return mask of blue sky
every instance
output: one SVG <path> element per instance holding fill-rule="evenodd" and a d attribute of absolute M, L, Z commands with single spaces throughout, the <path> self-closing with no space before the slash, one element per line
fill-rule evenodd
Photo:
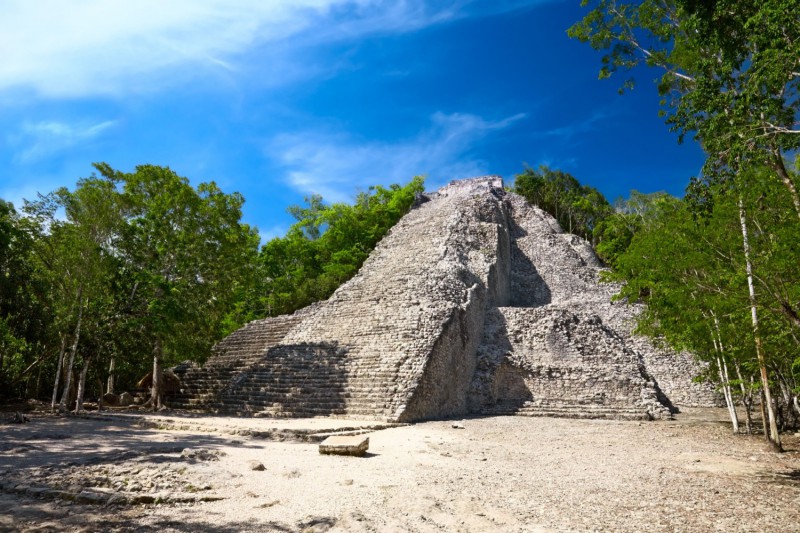
<path fill-rule="evenodd" d="M 226 192 L 240 191 L 245 197 L 244 220 L 259 227 L 263 240 L 284 233 L 292 221 L 284 210 L 314 192 L 331 201 L 346 201 L 372 184 L 406 183 L 416 174 L 426 174 L 428 190 L 454 179 L 485 174 L 500 174 L 508 181 L 525 167 L 544 164 L 567 171 L 603 192 L 611 200 L 633 189 L 681 194 L 690 177 L 699 173 L 704 154 L 693 141 L 679 145 L 657 114 L 656 71 L 637 72 L 638 88 L 620 97 L 617 90 L 622 80 L 597 80 L 600 54 L 566 36 L 565 30 L 584 15 L 578 0 L 453 1 L 449 2 L 302 0 L 289 1 L 85 0 L 80 2 L 11 0 L 0 3 L 0 197 L 16 204 L 92 174 L 91 162 L 103 161 L 124 172 L 144 163 L 168 166 L 194 183 L 213 180 Z"/>

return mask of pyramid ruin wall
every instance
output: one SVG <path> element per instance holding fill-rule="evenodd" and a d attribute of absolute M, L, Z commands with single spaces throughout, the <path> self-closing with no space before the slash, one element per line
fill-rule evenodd
<path fill-rule="evenodd" d="M 540 308 L 499 308 L 506 335 L 510 342 L 512 357 L 506 363 L 520 369 L 522 378 L 531 394 L 531 400 L 565 398 L 577 403 L 596 403 L 609 406 L 638 406 L 655 414 L 662 411 L 659 406 L 648 405 L 643 401 L 653 394 L 642 395 L 643 390 L 653 389 L 642 372 L 636 353 L 626 347 L 613 332 L 600 326 L 601 322 L 597 315 L 580 315 L 548 306 Z"/>
<path fill-rule="evenodd" d="M 677 358 L 630 333 L 636 309 L 610 300 L 617 287 L 599 283 L 601 263 L 586 240 L 565 233 L 553 218 L 515 194 L 504 191 L 500 178 L 486 177 L 454 182 L 438 191 L 421 196 L 412 210 L 395 225 L 375 249 L 356 276 L 336 290 L 328 301 L 319 303 L 283 322 L 273 319 L 252 323 L 221 343 L 220 361 L 230 362 L 239 355 L 248 361 L 235 369 L 221 401 L 289 416 L 327 413 L 405 421 L 463 415 L 468 412 L 483 412 L 503 400 L 575 405 L 592 404 L 662 416 L 670 399 L 680 399 L 680 405 L 708 405 L 715 397 L 709 386 L 690 382 L 699 367 L 691 358 Z"/>
<path fill-rule="evenodd" d="M 376 248 L 357 276 L 338 289 L 331 298 L 283 339 L 283 345 L 322 341 L 336 343 L 347 351 L 347 381 L 358 400 L 371 402 L 385 416 L 400 419 L 414 419 L 449 416 L 466 410 L 465 392 L 474 372 L 474 355 L 481 338 L 472 332 L 481 331 L 487 303 L 508 298 L 508 242 L 503 206 L 495 197 L 457 184 L 436 194 L 435 199 L 422 204 L 401 220 Z"/>

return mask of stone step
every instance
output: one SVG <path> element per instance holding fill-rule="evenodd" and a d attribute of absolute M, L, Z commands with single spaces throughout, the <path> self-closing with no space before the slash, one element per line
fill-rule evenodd
<path fill-rule="evenodd" d="M 524 410 L 513 414 L 516 416 L 541 417 L 560 418 L 583 419 L 597 419 L 620 420 L 646 420 L 651 418 L 645 411 L 639 412 L 615 411 L 601 412 L 575 412 L 539 410 Z"/>
<path fill-rule="evenodd" d="M 319 402 L 292 402 L 282 403 L 254 401 L 240 401 L 238 402 L 216 402 L 213 406 L 224 409 L 237 409 L 243 407 L 250 409 L 279 412 L 286 411 L 310 410 L 327 411 L 346 411 L 346 406 L 338 402 L 331 403 Z"/>
<path fill-rule="evenodd" d="M 265 372 L 258 375 L 246 374 L 242 373 L 216 377 L 200 377 L 186 380 L 182 388 L 196 388 L 204 386 L 218 386 L 237 383 L 242 384 L 252 384 L 262 386 L 278 386 L 296 384 L 300 385 L 311 383 L 321 385 L 328 383 L 340 384 L 347 383 L 356 386 L 368 386 L 372 384 L 378 384 L 393 383 L 394 379 L 387 377 L 375 377 L 368 379 L 348 379 L 348 375 L 318 375 L 313 377 L 302 375 L 286 375 L 270 376 Z"/>
<path fill-rule="evenodd" d="M 481 414 L 490 415 L 510 415 L 536 417 L 577 418 L 584 419 L 612 419 L 635 420 L 649 419 L 649 415 L 644 407 L 598 405 L 576 404 L 571 406 L 565 405 L 558 406 L 550 405 L 525 405 L 521 406 L 507 405 L 499 405 L 487 407 L 481 410 Z"/>
<path fill-rule="evenodd" d="M 215 401 L 205 401 L 195 398 L 175 398 L 168 403 L 174 408 L 212 410 L 218 412 L 274 412 L 281 416 L 321 416 L 336 415 L 359 416 L 377 416 L 385 418 L 390 408 L 381 401 L 342 402 L 338 399 L 322 398 L 303 398 L 295 400 L 271 401 L 267 398 L 255 398 L 246 399 L 241 398 L 233 399 L 223 399 Z"/>
<path fill-rule="evenodd" d="M 173 393 L 171 397 L 213 396 L 219 394 L 232 396 L 239 395 L 263 395 L 267 394 L 275 396 L 300 395 L 335 395 L 350 398 L 370 397 L 375 394 L 385 394 L 387 388 L 391 390 L 391 384 L 380 384 L 367 387 L 352 387 L 344 383 L 329 383 L 315 384 L 298 384 L 278 386 L 270 385 L 251 385 L 185 388 L 180 392 Z"/>
<path fill-rule="evenodd" d="M 224 382 L 210 384 L 212 388 L 223 387 L 228 387 L 232 390 L 249 389 L 259 389 L 263 388 L 278 391 L 289 391 L 293 389 L 300 389 L 312 387 L 317 388 L 326 388 L 333 389 L 346 387 L 349 391 L 366 391 L 376 389 L 380 389 L 385 390 L 386 386 L 395 382 L 393 381 L 369 381 L 363 384 L 355 384 L 346 380 L 318 379 L 310 380 L 303 380 L 291 381 L 287 380 L 280 382 L 242 380 L 242 381 L 229 380 Z M 198 387 L 193 390 L 197 390 L 204 387 Z"/>
<path fill-rule="evenodd" d="M 291 403 L 307 403 L 311 402 L 320 403 L 327 403 L 339 405 L 348 405 L 355 406 L 359 405 L 368 406 L 383 406 L 390 403 L 381 397 L 352 399 L 338 396 L 324 395 L 300 395 L 296 396 L 270 395 L 243 395 L 231 396 L 221 395 L 217 398 L 213 398 L 201 399 L 204 401 L 221 402 L 225 403 L 248 402 L 257 402 L 270 405 L 277 404 L 287 405 Z M 190 400 L 188 399 L 179 399 L 179 401 Z"/>

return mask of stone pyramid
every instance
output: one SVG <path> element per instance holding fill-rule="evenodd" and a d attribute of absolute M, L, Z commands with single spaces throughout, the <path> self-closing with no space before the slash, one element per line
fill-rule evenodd
<path fill-rule="evenodd" d="M 708 406 L 718 403 L 712 386 L 691 381 L 702 369 L 689 355 L 657 349 L 646 340 L 630 335 L 636 307 L 610 302 L 618 287 L 598 282 L 601 264 L 587 241 L 563 231 L 553 217 L 503 188 L 502 178 L 490 176 L 456 181 L 418 199 L 415 206 L 378 245 L 356 276 L 335 292 L 330 298 L 290 315 L 253 321 L 217 344 L 214 354 L 202 368 L 186 362 L 173 370 L 182 381 L 181 391 L 167 400 L 175 407 L 196 408 L 246 415 L 286 417 L 341 416 L 403 422 L 475 414 L 511 414 L 600 418 L 661 418 L 679 406 Z"/>

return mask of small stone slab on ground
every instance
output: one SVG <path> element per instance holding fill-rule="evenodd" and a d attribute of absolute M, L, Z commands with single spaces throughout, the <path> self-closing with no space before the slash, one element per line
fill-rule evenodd
<path fill-rule="evenodd" d="M 251 460 L 248 462 L 250 470 L 255 471 L 263 471 L 265 470 L 265 466 L 259 461 L 255 460 Z"/>
<path fill-rule="evenodd" d="M 330 436 L 320 443 L 319 448 L 319 454 L 325 454 L 360 456 L 366 455 L 369 445 L 369 437 L 362 435 L 354 435 L 352 436 Z"/>

